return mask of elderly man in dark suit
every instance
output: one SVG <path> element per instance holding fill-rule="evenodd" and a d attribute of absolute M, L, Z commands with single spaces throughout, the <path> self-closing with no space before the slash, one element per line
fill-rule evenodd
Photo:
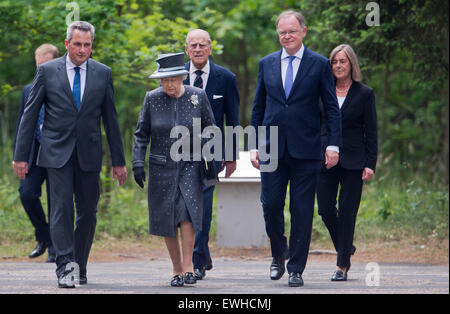
<path fill-rule="evenodd" d="M 289 259 L 287 266 L 289 274 L 288 285 L 292 287 L 303 286 L 302 274 L 306 265 L 311 236 L 316 184 L 322 159 L 321 144 L 319 99 L 322 99 L 327 114 L 328 146 L 325 155 L 325 162 L 330 169 L 338 162 L 338 151 L 341 144 L 341 129 L 340 114 L 334 88 L 334 83 L 330 63 L 328 59 L 306 48 L 302 42 L 307 30 L 303 16 L 299 12 L 287 11 L 279 15 L 276 25 L 282 50 L 271 54 L 260 60 L 256 93 L 252 111 L 251 124 L 254 128 L 276 126 L 278 130 L 278 150 L 270 152 L 269 156 L 278 160 L 278 166 L 275 171 L 267 172 L 261 168 L 261 181 L 262 185 L 261 198 L 266 226 L 266 231 L 270 239 L 273 260 L 270 269 L 270 278 L 275 281 L 282 277 L 286 268 L 284 259 Z M 290 186 L 290 203 L 291 223 L 289 247 L 284 232 L 284 206 L 288 182 Z M 271 137 L 268 131 L 267 138 L 258 140 L 260 151 L 270 146 Z M 251 151 L 251 162 L 256 168 L 260 168 L 259 151 Z M 261 166 L 266 162 L 261 159 Z"/>
<path fill-rule="evenodd" d="M 14 170 L 22 180 L 26 177 L 28 166 L 28 158 L 41 105 L 45 103 L 44 121 L 41 134 L 41 143 L 36 164 L 47 169 L 50 185 L 51 206 L 50 231 L 52 240 L 56 253 L 57 274 L 59 288 L 74 288 L 74 277 L 79 279 L 80 284 L 87 284 L 86 266 L 95 231 L 96 221 L 96 210 L 99 197 L 99 176 L 102 164 L 102 140 L 100 122 L 102 118 L 110 149 L 114 179 L 118 179 L 120 186 L 125 182 L 127 174 L 121 136 L 114 101 L 112 74 L 110 68 L 90 58 L 94 36 L 94 27 L 87 22 L 77 21 L 68 26 L 65 44 L 67 52 L 64 56 L 39 66 L 25 108 L 18 130 L 13 165 Z M 77 213 L 76 227 L 74 232 L 74 195 Z"/>
<path fill-rule="evenodd" d="M 46 187 L 47 195 L 48 214 L 50 217 L 50 207 L 49 184 L 47 178 L 47 173 L 46 169 L 36 165 L 36 159 L 40 144 L 40 134 L 43 122 L 44 106 L 42 106 L 40 112 L 39 118 L 35 130 L 35 139 L 32 143 L 28 163 L 28 175 L 24 180 L 20 180 L 19 190 L 21 202 L 35 230 L 35 236 L 37 244 L 33 251 L 29 254 L 29 258 L 35 258 L 44 254 L 48 247 L 48 255 L 47 262 L 55 262 L 55 253 L 51 242 L 49 225 L 46 220 L 46 216 L 43 209 L 40 199 L 41 193 L 41 187 L 44 181 L 47 181 Z M 59 53 L 58 48 L 50 44 L 42 44 L 35 50 L 35 61 L 37 66 L 58 57 Z M 28 84 L 23 88 L 21 101 L 16 126 L 16 133 L 14 141 L 14 148 L 16 143 L 17 130 L 23 114 L 26 102 L 30 92 L 32 84 Z"/>
<path fill-rule="evenodd" d="M 212 51 L 211 40 L 209 33 L 200 29 L 190 30 L 187 36 L 185 49 L 191 60 L 186 63 L 186 69 L 190 72 L 183 84 L 192 85 L 205 90 L 215 118 L 216 124 L 222 131 L 222 153 L 223 161 L 218 161 L 216 165 L 218 169 L 226 169 L 225 177 L 229 177 L 235 171 L 236 167 L 237 152 L 236 147 L 236 137 L 233 133 L 234 146 L 233 152 L 225 152 L 225 143 L 224 124 L 234 127 L 239 125 L 239 95 L 236 83 L 236 76 L 228 70 L 216 64 L 209 59 Z M 212 217 L 212 209 L 214 186 L 210 187 L 205 187 L 203 191 L 203 215 L 202 230 L 196 233 L 196 237 L 193 258 L 196 279 L 202 279 L 205 275 L 205 270 L 209 270 L 213 267 L 208 245 L 210 228 Z M 231 158 L 227 157 L 231 154 Z"/>

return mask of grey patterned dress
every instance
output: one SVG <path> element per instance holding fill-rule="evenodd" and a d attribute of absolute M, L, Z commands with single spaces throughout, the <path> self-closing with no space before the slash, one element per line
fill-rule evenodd
<path fill-rule="evenodd" d="M 134 135 L 133 160 L 133 167 L 143 167 L 145 163 L 146 149 L 150 142 L 148 186 L 149 232 L 153 235 L 175 237 L 177 224 L 182 221 L 191 221 L 196 232 L 202 229 L 202 187 L 200 175 L 200 162 L 192 160 L 192 154 L 190 161 L 174 161 L 170 155 L 171 147 L 180 138 L 170 138 L 171 131 L 176 126 L 184 126 L 189 130 L 191 155 L 194 136 L 200 136 L 194 133 L 194 118 L 201 119 L 201 130 L 208 126 L 215 125 L 214 117 L 205 92 L 201 89 L 190 86 L 185 86 L 185 93 L 177 99 L 169 96 L 160 88 L 147 92 Z"/>

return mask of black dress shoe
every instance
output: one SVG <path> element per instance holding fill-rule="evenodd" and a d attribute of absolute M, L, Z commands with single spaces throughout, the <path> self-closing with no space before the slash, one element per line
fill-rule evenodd
<path fill-rule="evenodd" d="M 205 268 L 201 268 L 203 269 L 194 269 L 194 275 L 197 280 L 202 280 L 205 276 L 206 275 Z"/>
<path fill-rule="evenodd" d="M 184 285 L 184 281 L 183 276 L 179 275 L 175 275 L 175 277 L 174 275 L 171 281 L 170 284 L 172 287 L 182 287 Z"/>
<path fill-rule="evenodd" d="M 55 263 L 56 261 L 56 256 L 54 255 L 49 255 L 46 261 L 46 263 Z"/>
<path fill-rule="evenodd" d="M 79 279 L 79 285 L 86 285 L 87 283 L 87 276 L 84 274 L 80 274 Z"/>
<path fill-rule="evenodd" d="M 187 272 L 186 274 L 185 272 L 184 279 L 184 283 L 187 284 L 196 284 L 197 281 L 196 278 L 192 272 Z"/>
<path fill-rule="evenodd" d="M 302 277 L 300 273 L 290 273 L 289 275 L 288 286 L 291 287 L 300 287 L 304 285 L 304 283 Z"/>
<path fill-rule="evenodd" d="M 36 246 L 33 251 L 29 254 L 29 258 L 35 258 L 44 254 L 49 244 L 48 242 L 38 242 Z"/>
<path fill-rule="evenodd" d="M 345 272 L 340 271 L 342 270 L 336 270 L 331 279 L 331 281 L 347 281 L 347 271 Z"/>
<path fill-rule="evenodd" d="M 278 257 L 274 257 L 271 265 L 270 266 L 270 276 L 271 280 L 278 280 L 284 275 L 285 271 L 285 261 L 289 255 L 287 250 L 286 249 L 285 253 Z"/>
<path fill-rule="evenodd" d="M 210 258 L 208 262 L 205 266 L 205 270 L 209 271 L 210 270 L 213 268 L 212 260 Z"/>

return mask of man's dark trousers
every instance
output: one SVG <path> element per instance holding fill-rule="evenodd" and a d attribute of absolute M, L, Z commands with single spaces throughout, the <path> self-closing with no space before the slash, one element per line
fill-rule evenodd
<path fill-rule="evenodd" d="M 54 247 L 56 252 L 56 258 L 57 268 L 56 272 L 58 277 L 64 272 L 67 263 L 76 262 L 80 270 L 80 274 L 86 275 L 86 267 L 89 254 L 95 233 L 97 205 L 99 198 L 99 172 L 95 171 L 83 171 L 80 167 L 77 155 L 77 150 L 75 149 L 67 163 L 61 168 L 48 168 L 48 174 L 50 182 L 50 191 L 52 206 L 50 224 L 50 230 Z M 76 227 L 74 232 L 74 205 L 73 198 L 74 194 L 77 215 L 76 222 Z M 54 237 L 56 233 L 60 237 Z"/>
<path fill-rule="evenodd" d="M 276 170 L 272 172 L 261 172 L 261 182 L 262 186 L 261 199 L 265 221 L 267 234 L 270 240 L 272 256 L 275 257 L 282 256 L 288 247 L 286 238 L 284 234 L 285 230 L 284 210 L 287 187 L 289 182 L 291 225 L 289 247 L 289 261 L 287 265 L 287 271 L 290 273 L 294 272 L 302 274 L 306 265 L 310 243 L 314 210 L 315 190 L 320 170 L 320 160 L 314 160 L 294 159 L 287 151 L 279 162 Z"/>
<path fill-rule="evenodd" d="M 194 268 L 199 269 L 204 267 L 210 262 L 211 258 L 209 249 L 208 244 L 209 238 L 209 234 L 212 218 L 213 198 L 215 185 L 211 187 L 203 187 L 203 208 L 202 227 L 201 231 L 196 232 L 196 238 L 194 242 L 198 244 L 194 247 L 193 256 L 193 260 Z M 222 164 L 221 160 L 216 163 L 216 169 L 220 171 Z"/>

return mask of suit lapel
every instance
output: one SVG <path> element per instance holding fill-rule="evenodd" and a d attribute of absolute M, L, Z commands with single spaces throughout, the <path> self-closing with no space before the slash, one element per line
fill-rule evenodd
<path fill-rule="evenodd" d="M 290 98 L 294 91 L 298 89 L 301 84 L 301 81 L 306 77 L 309 70 L 314 63 L 315 62 L 313 58 L 311 58 L 309 50 L 305 47 L 302 59 L 295 79 L 289 96 Z"/>
<path fill-rule="evenodd" d="M 216 68 L 215 64 L 210 60 L 210 70 L 205 91 L 209 99 L 212 100 L 213 98 L 214 93 L 216 89 L 217 82 L 221 81 L 220 80 L 220 73 Z"/>
<path fill-rule="evenodd" d="M 218 71 L 214 63 L 210 60 L 209 59 L 210 65 L 210 72 L 208 77 L 207 84 L 205 90 L 209 100 L 212 100 L 217 84 L 220 80 L 221 73 Z M 188 85 L 190 85 L 190 74 L 188 74 L 186 79 L 183 82 L 183 84 Z M 190 64 L 191 60 L 185 64 L 185 68 L 189 73 L 190 69 Z"/>
<path fill-rule="evenodd" d="M 189 74 L 188 72 L 187 77 L 183 82 L 184 85 L 190 85 L 190 72 Z M 190 71 L 190 61 L 185 64 L 185 68 L 189 73 Z"/>
<path fill-rule="evenodd" d="M 74 97 L 72 92 L 67 74 L 66 65 L 66 60 L 67 54 L 65 54 L 61 59 L 58 65 L 58 69 L 57 73 L 58 81 L 62 83 L 62 87 L 67 96 L 69 100 L 72 104 L 75 110 L 76 110 L 76 105 Z"/>
<path fill-rule="evenodd" d="M 349 90 L 342 106 L 341 107 L 341 113 L 348 107 L 349 107 L 356 92 L 357 88 L 357 82 L 353 82 L 349 89 Z"/>
<path fill-rule="evenodd" d="M 91 82 L 95 82 L 95 67 L 91 59 L 88 59 L 86 72 L 86 79 L 84 92 L 82 101 L 80 105 L 80 111 L 82 110 L 84 106 L 93 87 L 91 86 L 94 85 L 89 83 Z"/>
<path fill-rule="evenodd" d="M 271 75 L 276 82 L 277 82 L 278 94 L 282 95 L 283 100 L 285 101 L 286 99 L 285 93 L 283 85 L 281 67 L 281 58 L 282 50 L 281 50 L 276 54 L 274 55 L 274 59 L 272 63 L 272 74 L 274 75 Z"/>

